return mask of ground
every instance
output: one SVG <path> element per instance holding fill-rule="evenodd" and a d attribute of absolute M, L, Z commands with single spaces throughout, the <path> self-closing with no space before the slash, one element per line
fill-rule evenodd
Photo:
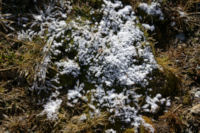
<path fill-rule="evenodd" d="M 21 132 L 105 132 L 114 132 L 113 128 L 118 132 L 135 132 L 136 130 L 129 125 L 122 129 L 125 124 L 120 122 L 113 125 L 110 122 L 111 115 L 105 110 L 101 110 L 101 115 L 96 115 L 92 116 L 88 113 L 96 107 L 89 104 L 82 99 L 76 104 L 70 107 L 69 102 L 74 97 L 77 92 L 72 90 L 67 93 L 64 89 L 59 90 L 59 95 L 54 87 L 53 94 L 49 91 L 42 89 L 39 91 L 33 88 L 39 88 L 43 87 L 43 79 L 38 79 L 36 70 L 45 66 L 40 67 L 40 62 L 45 63 L 44 57 L 48 57 L 48 53 L 44 51 L 43 47 L 45 46 L 46 40 L 49 36 L 35 36 L 29 40 L 21 40 L 23 36 L 16 38 L 16 36 L 25 35 L 20 31 L 22 27 L 16 23 L 16 18 L 20 15 L 7 8 L 3 7 L 0 19 L 0 81 L 0 131 Z M 137 25 L 144 34 L 148 44 L 142 43 L 143 47 L 151 46 L 152 52 L 156 61 L 161 67 L 160 71 L 153 74 L 157 75 L 161 75 L 162 78 L 154 76 L 155 81 L 150 82 L 150 86 L 156 90 L 152 95 L 156 97 L 158 92 L 167 97 L 170 96 L 171 100 L 171 106 L 164 112 L 158 111 L 156 115 L 151 113 L 143 112 L 141 117 L 144 122 L 137 130 L 139 132 L 151 132 L 153 127 L 155 132 L 164 132 L 168 133 L 175 132 L 199 132 L 200 119 L 199 115 L 200 111 L 200 61 L 199 57 L 200 53 L 200 39 L 199 18 L 198 14 L 200 10 L 198 1 L 186 0 L 184 2 L 178 1 L 176 3 L 169 1 L 163 1 L 158 5 L 148 0 L 147 4 L 132 0 L 123 0 L 124 5 L 131 5 L 138 17 Z M 65 56 L 57 54 L 52 60 L 52 64 L 48 69 L 47 77 L 51 78 L 55 77 L 56 73 L 60 72 L 59 78 L 61 86 L 74 86 L 80 89 L 82 85 L 73 80 L 77 80 L 76 75 L 88 69 L 85 65 L 83 69 L 78 67 L 74 58 L 78 57 L 72 46 L 68 53 L 66 53 L 68 60 Z M 94 22 L 100 22 L 103 16 L 100 10 L 101 0 L 91 0 L 88 2 L 72 1 L 72 14 L 66 21 L 67 23 L 74 19 L 78 14 L 82 17 L 78 21 L 79 26 L 72 29 L 75 31 L 80 28 L 80 34 L 88 33 L 93 34 L 88 27 L 81 27 L 85 24 L 85 20 L 91 21 L 94 31 L 98 33 L 95 28 Z M 74 36 L 75 40 L 66 40 L 71 44 L 75 44 L 79 46 L 79 41 L 85 40 L 70 32 L 67 32 L 63 35 Z M 94 85 L 85 80 L 84 72 L 79 80 L 85 84 L 87 89 Z M 20 16 L 25 16 L 29 12 L 26 6 L 21 8 L 15 7 L 21 13 Z M 62 73 L 69 73 L 69 69 L 73 71 L 68 82 L 63 81 L 64 78 Z M 59 33 L 63 25 L 62 20 L 61 23 L 55 24 L 57 32 L 52 29 L 52 33 Z M 54 113 L 46 116 L 45 112 L 49 111 L 60 111 L 56 116 L 56 120 L 48 119 L 54 117 Z M 46 35 L 45 25 L 41 24 L 39 15 L 35 15 L 34 19 L 38 20 L 44 29 L 40 35 Z M 5 19 L 5 13 L 12 13 L 16 15 L 14 18 Z M 145 88 L 137 85 L 138 89 L 136 89 L 137 93 L 145 92 Z M 79 53 L 90 58 L 91 53 L 83 51 Z M 85 94 L 89 101 L 93 98 L 92 92 Z M 94 18 L 90 16 L 90 10 L 84 7 L 89 6 L 94 12 Z M 97 78 L 95 82 L 102 81 L 98 84 L 104 84 L 103 78 Z M 127 85 L 128 81 L 116 83 L 118 85 Z M 109 83 L 105 82 L 107 86 L 112 85 L 112 79 L 108 79 Z M 144 97 L 141 97 L 139 104 L 144 104 Z M 35 3 L 31 0 L 30 3 L 39 4 L 38 7 L 43 8 L 41 3 Z M 110 93 L 117 97 L 125 96 L 115 93 Z M 63 71 L 63 62 L 67 62 L 67 66 Z M 163 90 L 160 93 L 157 86 L 162 86 Z M 62 37 L 57 37 L 56 42 L 62 41 Z M 97 56 L 92 59 L 100 59 L 101 53 Z M 20 23 L 24 23 L 25 19 L 19 19 Z M 101 69 L 106 73 L 111 69 Z M 104 53 L 103 49 L 98 49 L 98 52 Z M 114 79 L 120 79 L 120 74 Z M 59 110 L 54 105 L 60 105 Z M 101 62 L 95 62 L 100 64 L 96 68 L 102 65 Z M 36 23 L 34 29 L 38 31 Z M 136 35 L 140 36 L 134 32 L 132 37 Z M 12 2 L 7 4 L 12 7 Z M 38 10 L 31 9 L 34 13 Z M 9 25 L 15 27 L 15 31 Z M 80 60 L 84 64 L 86 60 Z M 50 104 L 43 105 L 42 102 Z M 119 55 L 117 52 L 112 55 Z M 130 62 L 131 61 L 121 59 L 124 61 Z M 118 90 L 122 86 L 117 86 Z M 131 48 L 128 44 L 126 47 Z M 70 10 L 64 8 L 62 10 Z M 112 22 L 109 17 L 107 19 Z M 125 56 L 129 57 L 129 53 Z M 147 128 L 149 124 L 151 128 Z M 10 19 L 15 23 L 10 22 Z M 108 62 L 112 65 L 113 62 Z M 91 73 L 96 72 L 92 70 Z M 62 103 L 58 100 L 61 99 Z M 119 69 L 120 71 L 125 69 Z"/>

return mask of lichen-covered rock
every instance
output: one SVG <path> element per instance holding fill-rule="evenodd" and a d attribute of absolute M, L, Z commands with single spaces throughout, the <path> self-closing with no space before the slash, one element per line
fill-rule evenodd
<path fill-rule="evenodd" d="M 31 40 L 34 36 L 38 35 L 44 38 L 47 38 L 47 44 L 43 51 L 46 53 L 43 63 L 39 66 L 39 70 L 36 76 L 36 81 L 33 87 L 35 89 L 47 89 L 54 88 L 53 96 L 50 97 L 48 102 L 44 106 L 47 116 L 54 116 L 52 113 L 58 108 L 47 109 L 50 105 L 54 105 L 56 101 L 60 101 L 58 97 L 61 92 L 65 92 L 68 106 L 74 107 L 75 105 L 84 101 L 92 110 L 89 112 L 91 115 L 100 113 L 102 111 L 110 112 L 110 117 L 109 119 L 111 123 L 121 123 L 121 128 L 128 127 L 138 127 L 142 123 L 153 132 L 153 128 L 143 120 L 142 113 L 156 114 L 163 107 L 169 106 L 170 102 L 169 99 L 162 97 L 163 93 L 162 90 L 166 89 L 166 86 L 158 86 L 159 89 L 153 86 L 154 80 L 159 79 L 160 74 L 152 75 L 155 73 L 159 73 L 159 66 L 156 61 L 150 46 L 144 35 L 144 34 L 138 26 L 139 23 L 136 18 L 137 18 L 132 10 L 131 6 L 125 6 L 119 1 L 104 0 L 102 5 L 101 12 L 102 17 L 100 21 L 95 23 L 79 16 L 69 20 L 68 15 L 72 8 L 69 2 L 59 1 L 62 8 L 53 8 L 53 4 L 47 5 L 47 10 L 41 11 L 39 15 L 34 15 L 35 20 L 32 24 L 29 30 L 20 32 L 18 35 L 19 39 L 27 39 Z M 95 11 L 91 10 L 90 15 L 93 15 Z M 52 68 L 54 68 L 54 72 L 52 73 Z"/>

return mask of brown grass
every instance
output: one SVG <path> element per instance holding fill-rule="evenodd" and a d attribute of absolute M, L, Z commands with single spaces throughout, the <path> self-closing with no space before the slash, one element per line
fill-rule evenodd
<path fill-rule="evenodd" d="M 17 76 L 22 76 L 24 77 L 31 83 L 35 74 L 35 69 L 38 64 L 40 64 L 43 58 L 44 54 L 42 53 L 45 42 L 45 41 L 40 38 L 39 37 L 35 38 L 33 42 L 25 41 L 21 41 L 14 38 L 12 38 L 8 36 L 3 33 L 0 33 L 0 37 L 2 40 L 0 43 L 1 50 L 0 51 L 0 71 L 2 76 L 6 77 L 9 72 L 12 73 L 14 73 L 10 75 L 16 74 L 16 69 L 17 70 L 19 75 Z M 12 72 L 14 72 L 15 70 L 15 73 Z"/>
<path fill-rule="evenodd" d="M 106 126 L 108 123 L 107 119 L 107 114 L 105 113 L 103 113 L 99 115 L 95 115 L 94 117 L 90 117 L 88 113 L 87 118 L 85 121 L 81 121 L 80 118 L 82 116 L 76 116 L 72 117 L 68 123 L 65 124 L 67 125 L 63 125 L 64 127 L 63 131 L 65 132 L 63 133 L 70 133 L 68 132 L 73 133 L 86 132 L 90 133 L 88 132 L 94 132 L 94 130 L 98 130 L 102 131 L 103 130 L 102 128 Z M 100 129 L 97 128 L 99 127 Z"/>
<path fill-rule="evenodd" d="M 197 0 L 181 0 L 176 2 L 172 1 L 168 1 L 163 3 L 162 7 L 164 12 L 168 19 L 169 19 L 174 22 L 176 22 L 176 26 L 175 27 L 177 31 L 181 31 L 181 32 L 194 30 L 195 27 L 199 27 L 200 25 L 199 23 L 200 19 L 200 13 L 198 7 L 197 9 L 197 4 L 200 2 Z M 184 13 L 184 15 L 181 15 L 181 13 Z"/>
<path fill-rule="evenodd" d="M 167 111 L 169 112 L 165 113 L 162 117 L 161 115 L 160 118 L 161 120 L 165 120 L 168 124 L 170 127 L 171 132 L 182 132 L 182 130 L 183 128 L 184 130 L 182 121 L 179 116 L 173 112 Z"/>

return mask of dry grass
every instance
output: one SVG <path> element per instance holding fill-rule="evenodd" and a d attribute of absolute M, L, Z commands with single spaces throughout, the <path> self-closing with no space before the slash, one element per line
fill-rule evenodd
<path fill-rule="evenodd" d="M 172 132 L 182 132 L 187 131 L 185 130 L 189 128 L 194 132 L 198 132 L 199 128 L 196 126 L 199 125 L 198 116 L 192 115 L 189 112 L 195 104 L 199 103 L 199 99 L 197 100 L 193 95 L 194 91 L 191 90 L 194 88 L 198 88 L 200 85 L 199 83 L 200 79 L 200 75 L 199 66 L 198 68 L 200 62 L 199 58 L 200 52 L 199 41 L 200 43 L 199 37 L 200 33 L 199 28 L 196 28 L 197 32 L 194 32 L 192 36 L 191 35 L 185 43 L 178 43 L 176 47 L 171 47 L 165 52 L 158 52 L 159 57 L 161 61 L 163 65 L 172 70 L 174 74 L 178 75 L 178 76 L 181 80 L 181 89 L 183 92 L 183 94 L 172 101 L 172 106 L 170 110 L 162 116 L 160 118 L 158 123 L 157 124 L 157 129 L 161 132 L 165 132 L 162 128 L 171 129 L 165 133 Z M 175 40 L 174 43 L 177 43 Z M 175 67 L 175 71 L 173 70 Z"/>
<path fill-rule="evenodd" d="M 12 23 L 13 25 L 13 21 L 7 19 L 3 19 L 4 16 L 9 16 L 4 14 L 3 14 L 2 13 L 0 17 L 2 16 L 2 18 L 0 18 L 0 27 L 1 30 L 7 32 L 10 30 L 14 30 L 13 29 L 11 26 Z"/>
<path fill-rule="evenodd" d="M 184 84 L 185 87 L 190 85 L 191 84 L 195 84 L 199 85 L 200 77 L 200 71 L 198 66 L 200 65 L 200 61 L 199 57 L 200 53 L 199 40 L 199 32 L 197 32 L 197 36 L 192 36 L 188 39 L 187 43 L 179 43 L 177 47 L 173 48 L 172 47 L 167 50 L 169 51 L 163 52 L 158 52 L 157 55 L 158 57 L 156 58 L 159 64 L 160 64 L 165 68 L 166 68 L 171 71 L 179 77 L 181 77 L 180 78 Z"/>
<path fill-rule="evenodd" d="M 14 132 L 18 133 L 23 132 L 27 132 L 26 128 L 27 124 L 26 121 L 23 120 L 23 118 L 21 118 L 13 116 L 14 117 L 8 117 L 3 121 L 4 129 L 5 130 L 9 130 L 10 132 Z"/>
<path fill-rule="evenodd" d="M 105 113 L 103 113 L 99 115 L 95 115 L 94 117 L 89 117 L 91 116 L 87 115 L 87 119 L 83 121 L 80 120 L 81 116 L 76 116 L 72 117 L 68 123 L 65 124 L 67 125 L 63 125 L 64 127 L 63 132 L 66 133 L 73 133 L 86 132 L 90 133 L 88 132 L 93 132 L 100 130 L 98 131 L 102 131 L 105 130 L 101 128 L 105 128 L 105 126 L 109 123 L 107 122 L 108 120 L 107 116 L 109 116 Z"/>
<path fill-rule="evenodd" d="M 154 130 L 155 130 L 154 124 L 151 118 L 150 118 L 146 116 L 142 116 L 142 117 L 146 123 L 151 125 Z M 150 129 L 146 128 L 145 126 L 141 125 L 140 127 L 140 131 L 138 132 L 143 133 L 150 133 Z"/>
<path fill-rule="evenodd" d="M 47 133 L 54 132 L 56 133 L 57 132 L 57 128 L 54 121 L 50 121 L 45 118 L 46 117 L 40 116 L 39 116 L 36 114 L 25 113 L 25 114 L 14 116 L 3 116 L 5 117 L 4 120 L 0 121 L 3 123 L 0 126 L 1 131 L 2 129 L 2 132 L 10 132 L 14 133 L 29 132 Z"/>
<path fill-rule="evenodd" d="M 34 42 L 20 41 L 12 37 L 10 37 L 2 33 L 0 36 L 0 85 L 0 112 L 1 112 L 0 116 L 1 120 L 0 130 L 5 129 L 4 131 L 17 132 L 57 132 L 62 131 L 67 133 L 88 132 L 102 132 L 108 123 L 108 114 L 103 114 L 99 116 L 90 117 L 86 112 L 87 119 L 82 121 L 80 119 L 84 109 L 76 108 L 75 107 L 74 112 L 78 112 L 80 110 L 79 114 L 69 114 L 66 110 L 59 114 L 57 122 L 47 120 L 45 116 L 36 115 L 40 112 L 38 108 L 33 109 L 34 106 L 29 98 L 31 98 L 25 90 L 25 88 L 21 88 L 14 86 L 16 78 L 23 77 L 31 84 L 31 83 L 35 74 L 35 68 L 42 60 L 43 55 L 42 51 L 45 41 L 38 37 L 34 39 Z M 173 50 L 169 48 L 169 52 L 163 53 L 157 58 L 158 63 L 166 70 L 176 75 L 180 76 L 180 72 L 190 73 L 194 81 L 199 81 L 200 72 L 197 68 L 199 61 L 199 47 L 191 47 L 191 48 L 176 50 L 178 49 Z M 165 14 L 170 14 L 167 17 L 167 26 L 174 21 L 177 23 L 176 29 L 168 29 L 166 30 L 181 31 L 193 31 L 195 27 L 199 27 L 199 12 L 193 6 L 200 1 L 196 0 L 188 0 L 182 1 L 180 0 L 175 3 L 173 1 L 169 1 L 163 4 L 163 10 Z M 160 117 L 160 120 L 166 122 L 172 133 L 173 132 L 179 132 L 184 127 L 180 116 L 173 112 L 169 112 Z M 83 13 L 83 16 L 89 12 L 90 7 L 95 8 L 99 6 L 98 2 L 102 0 L 92 0 L 83 2 L 79 0 L 74 3 L 74 12 L 79 13 Z M 124 3 L 131 4 L 134 9 L 137 8 L 138 2 L 137 0 L 123 0 Z M 5 31 L 8 30 L 5 24 L 8 20 L 0 20 L 0 25 Z M 147 123 L 153 125 L 153 122 L 148 117 L 144 117 Z M 179 10 L 185 12 L 185 16 L 180 16 Z M 128 132 L 134 133 L 133 128 L 125 131 Z M 146 132 L 146 130 L 142 127 L 140 132 Z M 179 65 L 175 60 L 180 59 Z M 183 66 L 187 66 L 188 69 L 184 69 Z M 171 17 L 177 18 L 175 20 Z M 150 0 L 146 1 L 150 3 Z"/>
<path fill-rule="evenodd" d="M 166 18 L 172 21 L 170 22 L 175 22 L 176 24 L 176 26 L 174 27 L 177 31 L 182 32 L 187 31 L 191 31 L 195 29 L 195 28 L 200 26 L 200 22 L 199 24 L 200 18 L 200 10 L 198 6 L 199 2 L 198 0 L 181 0 L 176 2 L 170 1 L 164 2 L 162 3 L 163 13 L 164 11 Z"/>
<path fill-rule="evenodd" d="M 169 71 L 175 74 L 179 71 L 178 68 L 176 68 L 174 63 L 171 61 L 170 61 L 169 57 L 170 59 L 169 55 L 165 54 L 167 55 L 163 55 L 159 57 L 156 57 L 156 60 L 159 65 L 161 65 L 161 66 L 164 70 L 165 71 Z"/>
<path fill-rule="evenodd" d="M 184 126 L 180 117 L 181 116 L 179 116 L 173 112 L 168 111 L 167 113 L 166 113 L 162 116 L 160 116 L 160 120 L 164 121 L 168 124 L 170 128 L 170 132 L 176 132 L 174 133 L 179 132 L 183 132 L 184 127 L 182 126 Z"/>
<path fill-rule="evenodd" d="M 100 21 L 102 17 L 102 12 L 100 11 L 103 1 L 104 0 L 75 0 L 77 1 L 71 0 L 72 8 L 72 12 L 71 10 L 70 16 L 67 21 L 70 19 L 71 21 L 71 19 L 75 19 L 77 16 L 81 16 L 82 20 L 83 19 L 89 20 L 94 23 Z M 90 11 L 93 10 L 93 15 L 90 14 Z"/>
<path fill-rule="evenodd" d="M 32 82 L 35 74 L 35 69 L 38 64 L 40 64 L 43 58 L 44 54 L 42 53 L 45 42 L 45 41 L 40 38 L 39 37 L 35 38 L 33 42 L 24 41 L 20 41 L 14 38 L 9 37 L 3 33 L 1 33 L 0 36 L 2 40 L 0 43 L 1 50 L 0 51 L 0 71 L 2 76 L 4 77 L 9 76 L 8 73 L 13 73 L 14 70 L 16 75 L 16 70 L 18 70 L 19 75 L 17 76 L 22 76 L 26 78 L 30 83 Z"/>

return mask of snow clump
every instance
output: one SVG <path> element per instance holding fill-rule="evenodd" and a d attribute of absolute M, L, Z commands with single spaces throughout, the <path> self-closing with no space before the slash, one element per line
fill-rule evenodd
<path fill-rule="evenodd" d="M 21 39 L 28 38 L 31 40 L 34 36 L 38 35 L 42 37 L 47 37 L 47 44 L 43 51 L 48 54 L 46 54 L 44 62 L 41 66 L 37 76 L 44 82 L 43 86 L 36 82 L 35 89 L 46 88 L 53 88 L 57 91 L 64 89 L 67 97 L 67 105 L 71 107 L 83 101 L 87 103 L 92 110 L 90 114 L 99 113 L 103 110 L 109 112 L 111 115 L 109 119 L 111 123 L 115 123 L 116 121 L 121 121 L 126 126 L 139 127 L 142 122 L 144 126 L 145 123 L 140 112 L 145 112 L 155 113 L 159 107 L 158 103 L 162 104 L 166 104 L 166 100 L 163 99 L 161 94 L 156 95 L 155 97 L 145 92 L 140 93 L 136 92 L 137 87 L 146 88 L 149 84 L 149 76 L 153 71 L 159 69 L 151 49 L 143 33 L 140 29 L 134 12 L 130 6 L 123 6 L 122 2 L 117 0 L 113 2 L 110 0 L 105 0 L 101 10 L 102 14 L 102 19 L 98 22 L 93 23 L 88 20 L 82 20 L 81 17 L 77 17 L 69 22 L 66 22 L 68 11 L 71 9 L 68 3 L 67 9 L 63 8 L 58 8 L 58 10 L 53 10 L 52 4 L 47 7 L 45 11 L 40 11 L 40 15 L 34 15 L 35 21 L 32 25 L 32 29 L 20 32 L 18 37 Z M 50 99 L 44 106 L 44 110 L 49 118 L 55 118 L 62 101 L 59 99 L 54 100 Z M 143 3 L 140 7 L 153 15 L 158 15 L 163 16 L 161 11 L 156 3 L 152 3 L 150 6 Z M 48 71 L 52 66 L 56 68 L 56 74 L 52 74 L 48 78 Z M 143 108 L 140 104 L 140 99 L 144 97 Z M 39 31 L 34 30 L 38 25 L 40 29 Z M 148 24 L 143 26 L 148 28 L 149 28 Z M 111 130 L 107 132 L 116 132 Z M 149 29 L 153 30 L 153 26 Z M 87 96 L 90 95 L 90 100 Z"/>
<path fill-rule="evenodd" d="M 159 16 L 159 19 L 162 20 L 164 19 L 164 14 L 163 14 L 161 9 L 160 8 L 160 4 L 157 2 L 153 2 L 150 4 L 144 3 L 140 3 L 139 6 L 139 8 L 149 15 L 155 16 Z"/>

